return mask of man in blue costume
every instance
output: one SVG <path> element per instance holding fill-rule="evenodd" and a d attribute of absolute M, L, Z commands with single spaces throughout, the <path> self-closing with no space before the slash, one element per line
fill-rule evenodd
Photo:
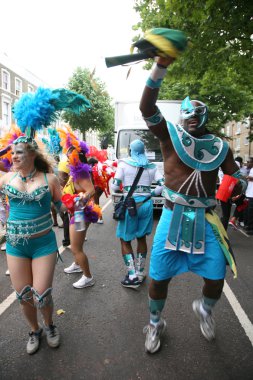
<path fill-rule="evenodd" d="M 167 72 L 167 68 L 175 60 L 169 57 L 165 58 L 159 57 L 146 84 L 140 104 L 140 109 L 148 127 L 160 141 L 161 150 L 163 155 L 165 176 L 165 186 L 163 192 L 166 199 L 166 203 L 155 234 L 150 263 L 150 274 L 151 280 L 149 291 L 150 324 L 143 329 L 146 334 L 145 348 L 148 353 L 155 353 L 160 348 L 160 338 L 166 327 L 166 321 L 160 317 L 165 304 L 169 283 L 174 276 L 190 271 L 202 277 L 204 281 L 202 293 L 202 298 L 193 302 L 193 309 L 200 322 L 201 332 L 209 342 L 215 337 L 215 324 L 212 315 L 212 310 L 222 293 L 227 262 L 236 276 L 236 267 L 226 233 L 218 217 L 213 210 L 215 206 L 215 192 L 216 182 L 219 166 L 224 173 L 238 178 L 238 184 L 235 189 L 233 195 L 240 193 L 246 185 L 226 141 L 207 133 L 206 126 L 208 115 L 208 107 L 199 100 L 191 100 L 188 96 L 182 103 L 179 123 L 175 125 L 166 121 L 156 105 L 160 86 Z"/>
<path fill-rule="evenodd" d="M 140 167 L 144 168 L 133 194 L 134 199 L 137 207 L 137 212 L 135 216 L 131 216 L 127 210 L 126 212 L 125 219 L 118 222 L 116 236 L 121 240 L 121 249 L 124 262 L 126 266 L 127 272 L 125 279 L 121 282 L 122 286 L 134 289 L 139 287 L 145 278 L 144 270 L 147 253 L 147 249 L 146 236 L 151 233 L 153 225 L 153 204 L 151 198 L 152 195 L 160 195 L 162 191 L 164 181 L 155 164 L 149 162 L 145 154 L 143 141 L 137 139 L 131 142 L 130 147 L 130 157 L 118 161 L 118 166 L 111 189 L 115 191 L 119 190 L 122 184 L 124 195 L 129 192 Z M 137 252 L 135 257 L 131 243 L 133 239 L 137 239 Z M 153 181 L 157 183 L 156 188 L 151 192 L 151 185 Z"/>

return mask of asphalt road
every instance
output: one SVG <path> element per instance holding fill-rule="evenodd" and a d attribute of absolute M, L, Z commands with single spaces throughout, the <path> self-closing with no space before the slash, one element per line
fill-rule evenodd
<path fill-rule="evenodd" d="M 72 285 L 81 274 L 66 275 L 62 270 L 73 261 L 70 249 L 60 249 L 63 262 L 59 261 L 56 268 L 53 291 L 55 306 L 54 321 L 61 331 L 62 343 L 58 349 L 48 348 L 45 337 L 38 352 L 32 356 L 27 355 L 26 350 L 29 329 L 20 311 L 18 302 L 12 300 L 13 291 L 9 277 L 5 276 L 6 264 L 5 254 L 0 252 L 0 379 L 41 380 L 75 379 L 136 380 L 190 379 L 197 380 L 253 380 L 253 374 L 253 283 L 252 279 L 253 257 L 253 237 L 247 237 L 238 231 L 228 230 L 236 256 L 239 275 L 236 281 L 228 269 L 224 294 L 216 307 L 214 315 L 217 326 L 217 337 L 211 344 L 203 338 L 191 307 L 192 301 L 201 296 L 202 279 L 190 273 L 175 278 L 171 284 L 165 309 L 163 314 L 168 326 L 163 340 L 162 349 L 154 355 L 147 355 L 144 350 L 144 337 L 142 330 L 149 320 L 148 305 L 148 280 L 137 290 L 123 288 L 119 283 L 125 273 L 123 262 L 120 253 L 120 246 L 115 237 L 116 222 L 112 220 L 112 205 L 108 204 L 104 211 L 104 225 L 91 225 L 85 247 L 96 283 L 94 287 L 86 289 L 74 289 Z M 55 228 L 60 247 L 62 238 L 62 229 Z M 66 312 L 59 316 L 55 312 L 61 308 Z M 159 212 L 155 217 L 154 232 L 159 216 Z M 102 204 L 106 204 L 109 200 L 102 198 Z M 152 235 L 148 240 L 150 248 L 152 241 Z M 8 301 L 10 306 L 6 307 Z"/>

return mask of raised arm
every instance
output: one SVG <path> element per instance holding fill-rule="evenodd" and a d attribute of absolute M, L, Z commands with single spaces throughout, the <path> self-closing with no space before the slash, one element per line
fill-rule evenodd
<path fill-rule="evenodd" d="M 158 97 L 159 91 L 162 81 L 165 76 L 167 72 L 167 67 L 174 62 L 174 58 L 168 57 L 166 58 L 158 57 L 157 61 L 153 66 L 151 74 L 146 83 L 140 103 L 140 110 L 145 121 L 148 127 L 159 139 L 163 141 L 169 139 L 169 133 L 168 133 L 166 121 L 160 111 L 156 104 Z"/>

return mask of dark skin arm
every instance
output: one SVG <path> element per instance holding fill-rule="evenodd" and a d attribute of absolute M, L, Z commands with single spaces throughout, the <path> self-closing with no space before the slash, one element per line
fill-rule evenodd
<path fill-rule="evenodd" d="M 58 174 L 59 179 L 61 187 L 62 187 L 63 189 L 66 184 L 69 178 L 69 174 L 65 172 L 61 171 L 59 171 Z"/>
<path fill-rule="evenodd" d="M 152 89 L 146 86 L 145 86 L 140 103 L 140 110 L 144 118 L 145 117 L 150 117 L 156 113 L 156 102 L 158 98 L 159 88 L 155 89 Z M 157 136 L 160 141 L 165 141 L 170 139 L 169 134 L 167 128 L 166 120 L 164 118 L 161 122 L 154 127 L 150 127 L 150 129 L 155 136 Z M 158 57 L 156 63 L 166 68 L 174 62 L 174 58 L 169 57 L 167 58 Z"/>

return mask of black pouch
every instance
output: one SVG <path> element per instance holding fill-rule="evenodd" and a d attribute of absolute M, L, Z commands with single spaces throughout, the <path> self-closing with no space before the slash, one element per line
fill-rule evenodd
<path fill-rule="evenodd" d="M 125 201 L 124 197 L 121 197 L 120 201 L 117 203 L 116 204 L 114 207 L 113 219 L 116 220 L 123 220 L 125 219 L 126 207 Z"/>
<path fill-rule="evenodd" d="M 131 197 L 126 200 L 126 207 L 128 211 L 130 217 L 133 217 L 137 215 L 137 210 L 136 203 L 134 198 Z"/>

